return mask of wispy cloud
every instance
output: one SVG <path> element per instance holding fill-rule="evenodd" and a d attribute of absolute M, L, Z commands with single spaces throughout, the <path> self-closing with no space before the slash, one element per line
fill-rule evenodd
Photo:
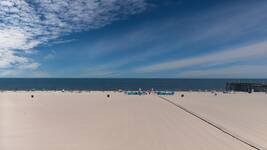
<path fill-rule="evenodd" d="M 48 61 L 51 60 L 55 59 L 56 55 L 56 51 L 52 50 L 50 53 L 44 56 L 44 60 Z"/>
<path fill-rule="evenodd" d="M 267 66 L 265 65 L 235 65 L 233 66 L 226 67 L 220 68 L 216 68 L 201 70 L 195 70 L 187 71 L 177 74 L 176 77 L 183 78 L 262 78 L 262 79 L 267 77 Z"/>
<path fill-rule="evenodd" d="M 249 60 L 255 57 L 266 57 L 266 51 L 259 46 L 265 47 L 265 42 L 255 44 L 255 42 L 262 41 L 266 36 L 267 31 L 265 26 L 267 15 L 263 15 L 267 8 L 267 3 L 263 1 L 256 3 L 230 3 L 233 5 L 222 5 L 199 12 L 195 14 L 194 13 L 189 16 L 184 16 L 165 18 L 136 27 L 130 31 L 100 39 L 94 43 L 90 43 L 88 47 L 90 51 L 96 58 L 100 58 L 106 55 L 109 56 L 115 53 L 121 56 L 112 60 L 113 57 L 107 57 L 111 60 L 102 62 L 107 68 L 111 68 L 115 70 L 121 67 L 135 65 L 136 69 L 126 71 L 133 73 L 149 73 L 172 70 L 211 63 L 215 65 L 235 62 L 245 59 Z M 255 47 L 257 49 L 254 54 Z"/>
<path fill-rule="evenodd" d="M 195 65 L 212 64 L 216 64 L 216 65 L 220 64 L 224 64 L 233 62 L 237 62 L 246 59 L 251 59 L 257 57 L 266 57 L 267 51 L 267 43 L 265 40 L 264 42 L 256 43 L 257 44 L 252 44 L 238 48 L 229 49 L 200 56 L 189 58 L 177 60 L 173 60 L 159 63 L 142 67 L 137 68 L 135 71 L 140 72 L 154 72 L 170 70 L 193 66 Z"/>
<path fill-rule="evenodd" d="M 128 15 L 140 13 L 146 9 L 146 4 L 145 0 L 101 0 L 97 1 L 93 0 L 57 0 L 53 1 L 49 0 L 35 0 L 31 1 L 27 0 L 0 0 L 0 69 L 14 67 L 14 64 L 22 69 L 24 64 L 26 66 L 37 63 L 22 54 L 24 49 L 24 51 L 32 49 L 37 46 L 45 43 L 51 40 L 70 33 L 93 29 L 100 28 Z M 8 56 L 9 59 L 4 58 Z"/>

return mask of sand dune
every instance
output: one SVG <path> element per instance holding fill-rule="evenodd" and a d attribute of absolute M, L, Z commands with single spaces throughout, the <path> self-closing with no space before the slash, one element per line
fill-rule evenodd
<path fill-rule="evenodd" d="M 0 150 L 72 150 L 74 149 L 115 150 L 175 150 L 179 149 L 186 150 L 238 150 L 253 149 L 253 148 L 237 140 L 202 121 L 164 101 L 155 95 L 141 96 L 128 96 L 118 93 L 111 93 L 111 98 L 106 97 L 107 93 L 97 92 L 72 93 L 68 92 L 63 93 L 57 92 L 4 92 L 0 94 Z M 191 98 L 186 95 L 182 104 L 187 106 L 204 115 L 207 108 L 207 113 L 214 113 L 215 119 L 217 111 L 216 104 L 209 105 L 216 108 L 210 108 L 204 105 L 200 107 L 194 104 L 194 96 L 201 103 L 202 99 L 206 101 L 214 99 L 214 96 L 207 96 L 203 95 L 201 98 L 193 94 Z M 222 118 L 216 118 L 230 125 L 233 120 L 238 121 L 227 116 L 221 115 Z M 219 112 L 229 111 L 223 105 Z M 259 126 L 252 130 L 264 129 L 264 126 Z M 261 139 L 264 143 L 264 135 L 262 138 L 253 136 L 254 139 Z M 244 112 L 245 108 L 238 108 L 238 111 Z M 176 97 L 167 97 L 175 101 Z M 241 119 L 241 125 L 246 119 Z M 238 105 L 233 104 L 229 109 Z M 32 93 L 34 94 L 34 98 L 30 98 Z M 251 114 L 248 119 L 255 116 Z M 260 119 L 264 115 L 256 117 Z M 221 100 L 226 99 L 222 96 Z M 232 96 L 224 96 L 228 98 Z M 258 106 L 261 108 L 265 106 Z"/>

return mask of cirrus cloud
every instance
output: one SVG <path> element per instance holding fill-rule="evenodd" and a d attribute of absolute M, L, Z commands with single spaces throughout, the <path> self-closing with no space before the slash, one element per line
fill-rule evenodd
<path fill-rule="evenodd" d="M 171 70 L 175 70 L 192 66 L 209 65 L 214 65 L 225 64 L 250 59 L 258 59 L 264 57 L 266 57 L 267 51 L 267 41 L 261 41 L 263 42 L 259 42 L 251 44 L 250 44 L 236 48 L 226 49 L 221 51 L 208 54 L 201 56 L 199 56 L 188 58 L 176 60 L 169 60 L 165 62 L 161 62 L 150 65 L 140 67 L 134 70 L 136 71 L 146 73 L 164 71 Z"/>
<path fill-rule="evenodd" d="M 127 16 L 143 12 L 147 6 L 146 0 L 72 0 L 1 0 L 0 3 L 0 70 L 3 69 L 10 71 L 9 69 L 31 68 L 36 69 L 39 65 L 39 64 L 25 55 L 26 51 L 32 49 L 37 46 L 48 42 L 49 41 L 70 33 L 100 28 L 109 24 L 112 22 Z M 33 67 L 27 67 L 29 66 L 35 66 Z"/>

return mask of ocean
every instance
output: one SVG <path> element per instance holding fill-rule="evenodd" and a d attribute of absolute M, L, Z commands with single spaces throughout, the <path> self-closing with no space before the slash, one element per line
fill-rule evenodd
<path fill-rule="evenodd" d="M 125 90 L 137 90 L 140 88 L 143 90 L 149 90 L 153 88 L 155 90 L 187 91 L 212 90 L 224 91 L 226 82 L 237 82 L 260 83 L 267 83 L 267 79 L 108 79 L 76 78 L 0 78 L 0 90 L 21 90 L 25 91 L 30 90 L 80 90 L 99 91 L 120 90 L 118 89 Z"/>

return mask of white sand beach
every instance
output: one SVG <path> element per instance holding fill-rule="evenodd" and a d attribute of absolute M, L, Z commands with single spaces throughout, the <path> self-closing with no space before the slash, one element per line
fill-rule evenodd
<path fill-rule="evenodd" d="M 155 95 L 137 96 L 129 96 L 122 93 L 108 92 L 28 92 L 2 92 L 0 95 L 0 150 L 75 150 L 73 149 L 85 150 L 91 149 L 96 150 L 200 150 L 237 150 L 256 149 L 227 134 L 179 108 Z M 183 92 L 184 98 L 180 97 L 180 91 L 174 96 L 165 96 L 170 100 L 206 118 L 254 144 L 262 149 L 267 148 L 267 94 L 263 93 L 254 93 L 249 95 L 245 93 L 227 94 L 220 93 L 216 96 L 210 93 L 200 92 Z M 112 96 L 109 98 L 105 97 L 108 93 Z M 30 97 L 34 94 L 34 98 Z"/>
<path fill-rule="evenodd" d="M 202 93 L 198 92 L 186 93 L 184 99 L 179 96 L 185 92 L 181 92 L 176 94 L 176 96 L 168 97 L 169 99 L 206 119 L 207 119 L 231 132 L 233 134 L 237 135 L 243 139 L 247 141 L 256 145 L 262 149 L 266 149 L 267 147 L 267 98 L 267 93 L 255 93 L 251 94 L 247 93 L 239 93 L 229 94 L 217 93 L 218 95 L 216 96 L 210 93 Z"/>

